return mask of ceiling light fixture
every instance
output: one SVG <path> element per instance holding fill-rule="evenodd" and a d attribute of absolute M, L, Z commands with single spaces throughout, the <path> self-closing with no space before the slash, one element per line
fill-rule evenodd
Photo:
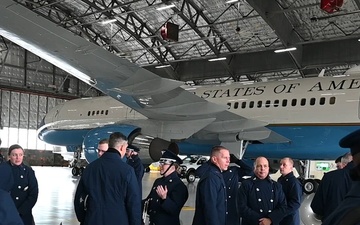
<path fill-rule="evenodd" d="M 229 4 L 236 2 L 238 2 L 238 0 L 229 0 L 224 3 Z"/>
<path fill-rule="evenodd" d="M 157 69 L 169 67 L 172 65 L 159 65 L 161 66 L 156 66 L 155 68 Z"/>
<path fill-rule="evenodd" d="M 296 47 L 292 47 L 290 48 L 280 49 L 273 51 L 276 53 L 280 53 L 284 52 L 293 51 L 297 49 Z"/>
<path fill-rule="evenodd" d="M 103 25 L 115 22 L 118 20 L 115 19 L 108 19 L 110 20 L 105 20 L 100 23 Z"/>
<path fill-rule="evenodd" d="M 155 9 L 159 11 L 163 10 L 175 7 L 175 5 L 174 4 L 170 4 L 170 5 L 163 6 L 158 8 Z"/>
<path fill-rule="evenodd" d="M 226 60 L 226 57 L 222 57 L 220 58 L 213 58 L 208 60 L 209 62 L 220 61 Z"/>

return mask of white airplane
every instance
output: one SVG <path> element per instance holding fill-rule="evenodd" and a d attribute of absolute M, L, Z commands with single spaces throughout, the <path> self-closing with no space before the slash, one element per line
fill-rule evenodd
<path fill-rule="evenodd" d="M 0 0 L 0 35 L 30 51 L 108 95 L 107 97 L 73 100 L 57 106 L 44 118 L 43 126 L 39 130 L 39 137 L 47 143 L 66 146 L 70 149 L 79 146 L 83 147 L 87 159 L 91 161 L 96 158 L 95 148 L 98 140 L 112 132 L 119 131 L 127 135 L 131 141 L 139 134 L 155 137 L 149 147 L 150 156 L 155 160 L 159 158 L 162 149 L 169 147 L 183 154 L 195 153 L 200 154 L 208 153 L 211 146 L 217 144 L 224 145 L 234 152 L 242 154 L 247 158 L 253 158 L 261 155 L 274 159 L 287 156 L 297 159 L 334 159 L 347 150 L 338 147 L 339 139 L 349 133 L 360 128 L 359 101 L 360 78 L 355 76 L 309 78 L 300 80 L 282 81 L 244 85 L 236 83 L 227 85 L 196 87 L 183 86 L 182 82 L 163 78 L 111 53 L 39 16 L 30 10 L 10 0 Z"/>

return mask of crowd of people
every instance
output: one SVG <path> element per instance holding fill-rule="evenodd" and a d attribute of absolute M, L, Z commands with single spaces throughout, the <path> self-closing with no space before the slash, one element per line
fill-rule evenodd
<path fill-rule="evenodd" d="M 119 132 L 114 132 L 108 138 L 100 141 L 97 148 L 98 158 L 87 166 L 80 179 L 74 197 L 74 207 L 77 218 L 81 225 L 117 224 L 130 225 L 140 225 L 144 224 L 155 225 L 181 225 L 180 213 L 189 196 L 187 187 L 180 178 L 178 173 L 182 160 L 172 151 L 165 148 L 159 161 L 161 177 L 155 180 L 148 195 L 142 200 L 142 178 L 144 174 L 144 168 L 138 154 L 140 149 L 135 146 L 128 144 L 127 137 Z M 197 169 L 197 175 L 200 179 L 197 185 L 195 204 L 195 210 L 192 225 L 300 225 L 299 209 L 301 204 L 302 188 L 300 181 L 293 175 L 294 161 L 290 158 L 286 157 L 280 160 L 280 176 L 277 181 L 270 178 L 269 173 L 270 168 L 268 159 L 261 156 L 254 160 L 253 168 L 232 154 L 224 146 L 215 146 L 210 150 L 210 160 Z M 322 221 L 324 225 L 359 224 L 360 220 L 360 201 L 360 129 L 341 139 L 339 145 L 344 148 L 350 148 L 350 152 L 336 160 L 338 170 L 325 173 L 311 204 L 311 208 Z M 8 150 L 8 160 L 0 164 L 0 224 L 9 225 L 35 225 L 32 209 L 36 203 L 38 196 L 38 186 L 36 177 L 33 169 L 23 163 L 24 149 L 18 145 L 11 145 Z M 230 162 L 238 165 L 230 167 Z"/>

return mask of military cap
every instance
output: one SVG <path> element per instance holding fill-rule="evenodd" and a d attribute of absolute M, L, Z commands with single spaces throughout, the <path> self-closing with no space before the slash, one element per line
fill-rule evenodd
<path fill-rule="evenodd" d="M 138 152 L 140 151 L 140 148 L 137 147 L 133 145 L 129 144 L 127 148 L 127 150 Z"/>
<path fill-rule="evenodd" d="M 179 165 L 183 163 L 183 162 L 176 154 L 169 150 L 165 149 L 164 148 L 162 155 L 160 159 L 160 162 L 164 161 L 162 162 L 168 161 L 173 162 L 179 164 Z"/>
<path fill-rule="evenodd" d="M 341 139 L 339 143 L 340 147 L 345 148 L 350 148 L 351 153 L 353 156 L 358 153 L 360 153 L 360 129 L 359 129 L 347 135 Z"/>

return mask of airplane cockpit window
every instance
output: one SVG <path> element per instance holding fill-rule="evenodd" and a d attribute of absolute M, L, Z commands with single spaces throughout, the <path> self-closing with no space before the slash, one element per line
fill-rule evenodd
<path fill-rule="evenodd" d="M 292 99 L 291 104 L 291 106 L 296 106 L 297 102 L 297 99 Z"/>
<path fill-rule="evenodd" d="M 287 99 L 283 99 L 282 104 L 283 107 L 286 107 L 287 105 Z"/>
<path fill-rule="evenodd" d="M 316 99 L 315 98 L 311 98 L 310 101 L 310 105 L 315 105 L 316 101 Z"/>
<path fill-rule="evenodd" d="M 261 108 L 262 106 L 262 101 L 261 100 L 257 102 L 257 108 Z"/>
<path fill-rule="evenodd" d="M 336 103 L 335 102 L 336 98 L 334 97 L 330 97 L 330 101 L 328 102 L 332 105 Z"/>
<path fill-rule="evenodd" d="M 274 101 L 274 107 L 278 107 L 279 105 L 279 100 L 277 99 L 275 100 Z"/>
<path fill-rule="evenodd" d="M 304 98 L 302 98 L 300 104 L 301 106 L 305 106 L 306 104 L 306 99 Z"/>
<path fill-rule="evenodd" d="M 266 100 L 265 106 L 266 108 L 270 107 L 271 100 L 270 102 L 270 100 Z"/>
<path fill-rule="evenodd" d="M 321 97 L 320 100 L 320 105 L 324 105 L 325 103 L 325 97 Z"/>

